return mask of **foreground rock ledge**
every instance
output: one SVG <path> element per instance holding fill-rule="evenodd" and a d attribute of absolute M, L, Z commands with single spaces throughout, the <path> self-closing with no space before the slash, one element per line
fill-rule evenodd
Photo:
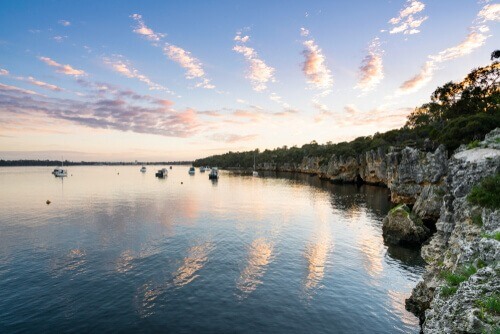
<path fill-rule="evenodd" d="M 404 204 L 396 207 L 391 210 L 388 215 L 384 218 L 382 227 L 384 240 L 387 243 L 395 245 L 421 245 L 430 235 L 430 230 L 426 227 L 424 225 L 421 219 L 409 211 L 411 210 Z"/>

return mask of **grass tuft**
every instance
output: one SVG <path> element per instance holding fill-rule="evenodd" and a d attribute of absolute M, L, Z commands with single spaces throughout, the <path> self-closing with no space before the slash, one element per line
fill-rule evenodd
<path fill-rule="evenodd" d="M 470 203 L 476 205 L 493 209 L 500 209 L 500 173 L 498 173 L 494 176 L 486 177 L 477 185 L 473 187 L 467 198 Z"/>

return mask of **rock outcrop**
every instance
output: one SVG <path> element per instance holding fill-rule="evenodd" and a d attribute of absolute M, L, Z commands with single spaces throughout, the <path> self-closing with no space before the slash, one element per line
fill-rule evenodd
<path fill-rule="evenodd" d="M 420 218 L 413 214 L 407 206 L 403 204 L 392 209 L 384 219 L 382 228 L 384 241 L 390 244 L 397 245 L 421 245 L 430 235 L 430 230 L 425 226 Z"/>
<path fill-rule="evenodd" d="M 416 212 L 424 219 L 436 218 L 439 214 L 440 203 L 441 199 L 439 195 L 443 179 L 447 172 L 447 153 L 444 146 L 440 146 L 433 152 L 427 152 L 408 147 L 400 150 L 391 149 L 387 153 L 381 148 L 367 152 L 358 156 L 340 156 L 334 155 L 327 161 L 317 157 L 305 157 L 300 164 L 292 164 L 262 163 L 258 165 L 258 169 L 268 171 L 281 171 L 298 172 L 318 175 L 321 178 L 340 183 L 364 183 L 387 186 L 391 191 L 391 200 L 395 203 L 415 204 L 421 193 L 425 193 L 419 204 L 423 209 Z M 429 207 L 421 205 L 434 201 Z"/>
<path fill-rule="evenodd" d="M 422 247 L 421 255 L 428 264 L 422 281 L 415 288 L 406 303 L 407 309 L 421 317 L 423 333 L 493 333 L 500 328 L 500 315 L 488 305 L 500 302 L 500 263 L 500 242 L 497 237 L 500 232 L 500 210 L 480 207 L 469 202 L 467 197 L 473 187 L 486 177 L 496 175 L 500 172 L 500 129 L 491 132 L 477 148 L 469 149 L 462 147 L 450 158 L 448 166 L 448 174 L 442 187 L 437 197 L 442 197 L 442 202 L 439 218 L 436 224 L 437 231 L 428 244 Z M 435 209 L 430 206 L 418 205 L 418 198 L 413 211 L 420 210 L 420 215 L 434 216 Z M 423 190 L 420 196 L 430 198 L 436 197 Z"/>

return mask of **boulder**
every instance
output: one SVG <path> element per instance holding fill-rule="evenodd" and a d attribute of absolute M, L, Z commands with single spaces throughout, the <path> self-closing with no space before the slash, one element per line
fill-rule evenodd
<path fill-rule="evenodd" d="M 391 210 L 388 215 L 384 218 L 382 230 L 384 239 L 387 243 L 396 245 L 398 244 L 402 245 L 409 244 L 422 244 L 430 235 L 430 230 L 425 226 L 420 218 L 410 212 L 410 209 L 405 205 L 399 205 Z"/>

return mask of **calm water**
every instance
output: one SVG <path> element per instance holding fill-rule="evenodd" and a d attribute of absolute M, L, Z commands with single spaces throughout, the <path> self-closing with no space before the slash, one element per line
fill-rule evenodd
<path fill-rule="evenodd" d="M 209 182 L 207 173 L 189 176 L 187 166 L 174 166 L 166 180 L 153 177 L 157 168 L 149 166 L 146 174 L 139 173 L 140 166 L 110 167 L 68 167 L 69 176 L 63 180 L 51 176 L 49 167 L 0 168 L 0 332 L 58 332 L 62 331 L 139 332 L 338 333 L 418 333 L 418 320 L 404 309 L 404 300 L 424 270 L 417 251 L 389 248 L 382 243 L 381 222 L 389 207 L 387 189 L 368 186 L 333 185 L 305 175 L 267 175 L 257 178 L 222 172 L 219 182 Z"/>

